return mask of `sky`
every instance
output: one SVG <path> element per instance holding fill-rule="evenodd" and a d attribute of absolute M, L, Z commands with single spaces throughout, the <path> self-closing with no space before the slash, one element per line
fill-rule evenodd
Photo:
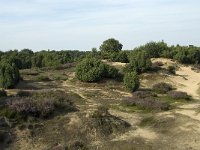
<path fill-rule="evenodd" d="M 170 45 L 174 45 L 178 44 L 183 45 L 193 45 L 200 46 L 200 0 L 0 0 L 0 33 L 1 37 L 0 42 L 0 50 L 6 51 L 12 49 L 18 49 L 29 48 L 35 51 L 46 49 L 63 50 L 71 49 L 86 50 L 90 50 L 94 47 L 99 48 L 103 41 L 109 38 L 114 38 L 120 41 L 123 45 L 123 49 L 131 49 L 151 41 L 159 41 L 163 40 Z"/>

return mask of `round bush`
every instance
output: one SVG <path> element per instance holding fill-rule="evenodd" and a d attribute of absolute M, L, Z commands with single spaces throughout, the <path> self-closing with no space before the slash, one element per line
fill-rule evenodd
<path fill-rule="evenodd" d="M 138 89 L 140 85 L 139 78 L 137 74 L 138 73 L 132 72 L 128 72 L 130 73 L 126 73 L 124 77 L 124 84 L 127 89 L 133 92 L 137 90 Z"/>
<path fill-rule="evenodd" d="M 87 58 L 85 59 L 78 64 L 76 68 L 76 77 L 80 80 L 84 82 L 93 82 L 98 81 L 103 78 L 105 71 L 105 66 L 101 61 L 94 58 Z"/>
<path fill-rule="evenodd" d="M 118 70 L 115 68 L 111 66 L 104 64 L 102 61 L 95 58 L 86 58 L 78 64 L 76 68 L 76 76 L 80 81 L 87 82 L 95 82 L 101 80 L 103 78 L 116 78 L 118 75 Z"/>

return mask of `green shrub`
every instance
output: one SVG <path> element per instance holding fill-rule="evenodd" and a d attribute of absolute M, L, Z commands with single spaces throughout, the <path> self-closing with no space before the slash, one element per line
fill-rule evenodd
<path fill-rule="evenodd" d="M 172 90 L 172 86 L 169 84 L 162 82 L 154 85 L 153 86 L 152 88 L 153 90 L 154 91 L 158 93 L 164 94 L 167 93 L 167 92 Z"/>
<path fill-rule="evenodd" d="M 7 92 L 4 90 L 0 90 L 0 97 L 6 97 L 7 96 Z"/>
<path fill-rule="evenodd" d="M 168 70 L 170 74 L 176 74 L 176 68 L 173 66 L 168 66 L 167 70 Z"/>
<path fill-rule="evenodd" d="M 139 78 L 137 74 L 138 73 L 132 72 L 128 73 L 126 73 L 124 77 L 124 84 L 127 89 L 133 92 L 138 89 L 140 85 Z"/>
<path fill-rule="evenodd" d="M 113 78 L 117 77 L 118 73 L 118 70 L 115 68 L 105 64 L 101 61 L 95 58 L 93 58 L 89 57 L 84 59 L 77 65 L 76 70 L 76 76 L 80 81 L 87 82 L 93 82 L 98 81 L 104 78 Z"/>
<path fill-rule="evenodd" d="M 108 59 L 111 59 L 111 61 L 116 62 L 128 63 L 129 62 L 128 57 L 128 55 L 126 51 L 122 51 L 118 52 L 115 52 L 108 54 Z"/>
<path fill-rule="evenodd" d="M 119 76 L 118 70 L 114 67 L 107 65 L 105 65 L 106 72 L 105 77 L 108 78 L 115 78 Z"/>
<path fill-rule="evenodd" d="M 20 77 L 19 73 L 19 69 L 14 65 L 16 64 L 11 64 L 7 62 L 0 62 L 0 88 L 5 88 L 5 89 L 9 88 L 13 88 L 19 81 Z"/>
<path fill-rule="evenodd" d="M 85 59 L 78 64 L 76 68 L 76 77 L 80 80 L 84 82 L 92 82 L 99 81 L 103 76 L 105 72 L 105 66 L 101 61 L 94 58 L 87 58 Z"/>
<path fill-rule="evenodd" d="M 142 73 L 147 71 L 151 69 L 152 64 L 150 58 L 146 52 L 144 51 L 134 51 L 130 53 L 129 57 L 129 61 L 130 63 L 126 65 L 125 69 L 124 70 L 125 72 L 129 72 L 136 71 L 138 73 Z"/>

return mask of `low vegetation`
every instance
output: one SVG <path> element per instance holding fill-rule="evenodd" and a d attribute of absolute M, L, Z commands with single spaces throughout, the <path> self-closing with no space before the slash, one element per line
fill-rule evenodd
<path fill-rule="evenodd" d="M 112 115 L 108 112 L 108 108 L 101 106 L 99 107 L 98 107 L 96 111 L 94 111 L 93 115 L 92 113 L 88 121 L 88 126 L 90 130 L 94 130 L 94 128 L 97 132 L 98 136 L 106 138 L 110 135 L 116 133 L 114 134 L 121 133 L 122 133 L 126 131 L 130 126 L 130 124 L 125 121 L 124 121 L 119 118 Z"/>
<path fill-rule="evenodd" d="M 142 109 L 155 110 L 161 110 L 166 111 L 170 109 L 170 105 L 164 102 L 162 102 L 151 97 L 148 97 L 144 98 L 128 98 L 124 99 L 122 104 L 129 107 L 132 106 L 136 106 Z"/>
<path fill-rule="evenodd" d="M 182 99 L 189 100 L 190 98 L 190 97 L 186 92 L 176 91 L 169 91 L 168 94 L 168 96 L 174 99 Z"/>
<path fill-rule="evenodd" d="M 164 94 L 172 90 L 173 89 L 171 85 L 163 82 L 153 85 L 153 88 L 152 86 L 153 91 L 158 92 L 156 93 Z"/>
<path fill-rule="evenodd" d="M 59 91 L 39 92 L 29 93 L 31 92 L 20 91 L 22 92 L 18 92 L 17 97 L 9 97 L 7 98 L 5 107 L 1 111 L 1 116 L 5 116 L 11 119 L 13 119 L 17 121 L 22 121 L 18 119 L 22 119 L 25 120 L 29 118 L 27 117 L 40 118 L 44 118 L 42 119 L 49 118 L 55 111 L 64 109 L 69 111 L 74 110 L 75 110 L 75 107 L 67 94 L 65 94 Z"/>

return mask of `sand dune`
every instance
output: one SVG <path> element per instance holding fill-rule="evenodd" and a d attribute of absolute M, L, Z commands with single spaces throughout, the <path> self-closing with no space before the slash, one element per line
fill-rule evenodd
<path fill-rule="evenodd" d="M 152 60 L 153 62 L 160 61 L 164 63 L 164 67 L 171 65 L 172 65 L 176 66 L 177 70 L 176 69 L 176 74 L 175 76 L 170 75 L 168 78 L 173 84 L 174 85 L 176 86 L 177 90 L 186 92 L 193 97 L 193 98 L 198 99 L 200 98 L 198 92 L 200 85 L 200 73 L 195 72 L 192 68 L 191 66 L 182 65 L 182 64 L 176 62 L 169 59 L 161 58 L 157 58 L 159 59 L 154 59 Z"/>

